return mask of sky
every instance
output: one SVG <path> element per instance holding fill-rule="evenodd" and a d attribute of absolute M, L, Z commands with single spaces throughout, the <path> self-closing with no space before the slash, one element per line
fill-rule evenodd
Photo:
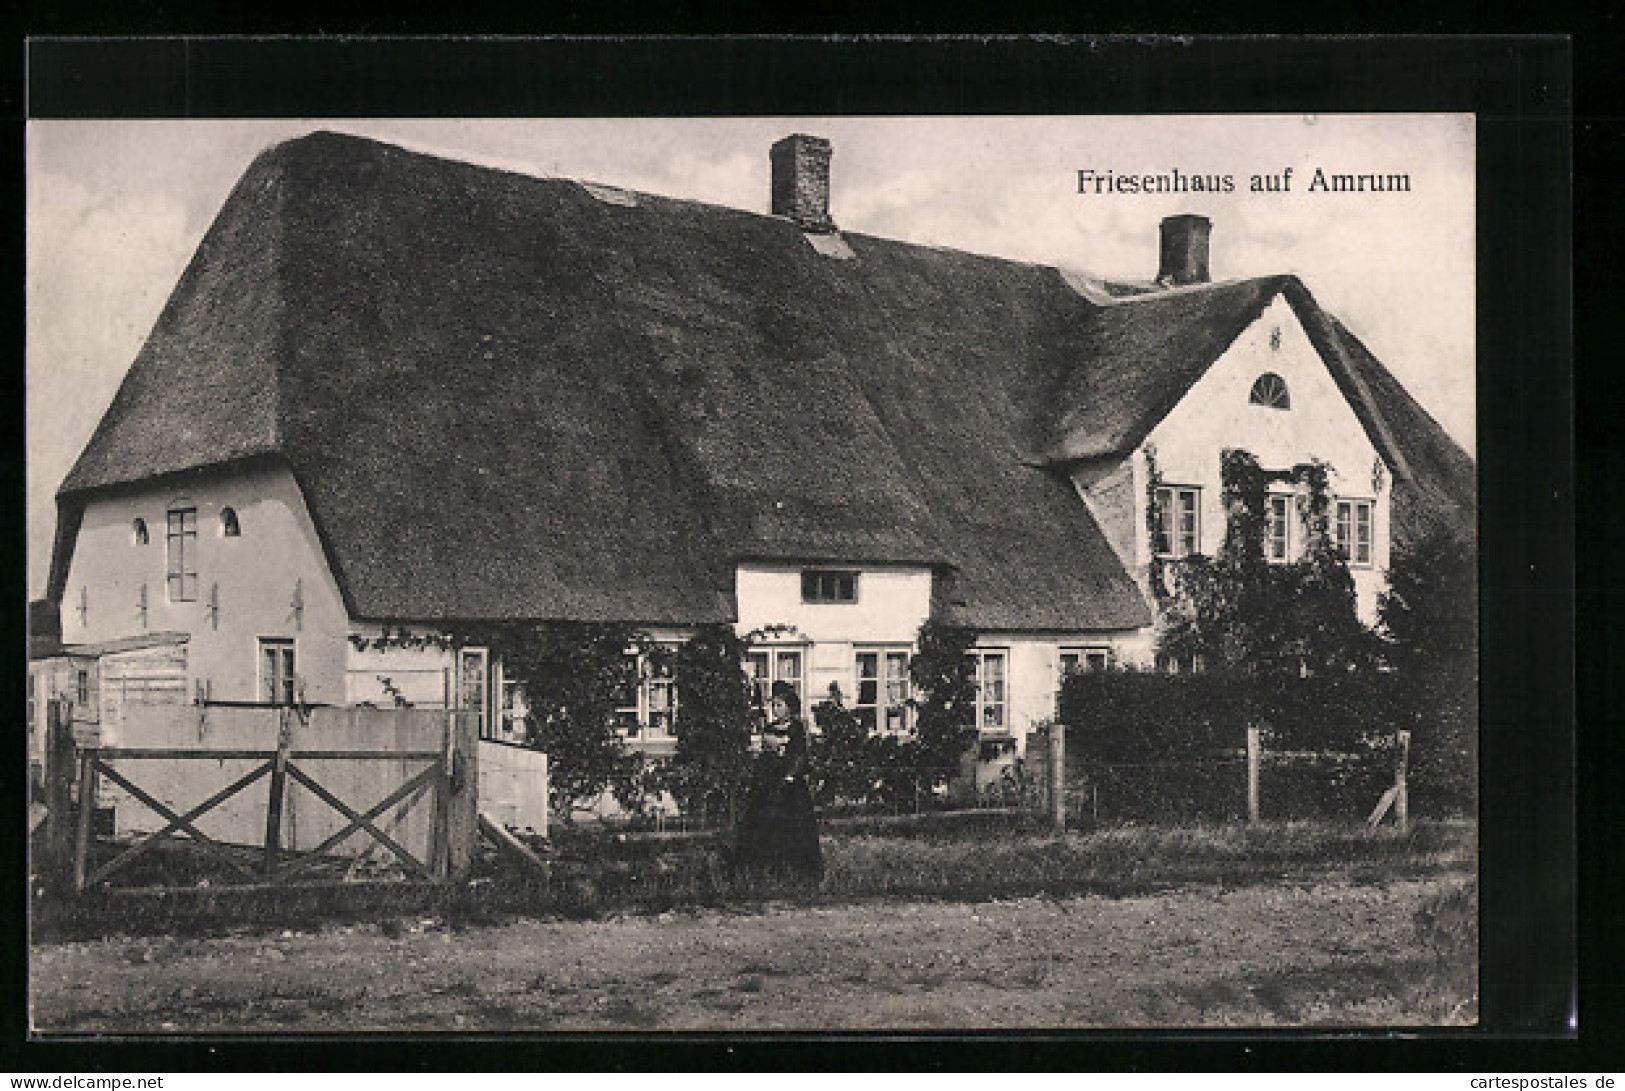
<path fill-rule="evenodd" d="M 1149 281 L 1157 272 L 1159 222 L 1166 215 L 1194 211 L 1212 219 L 1211 276 L 1216 280 L 1295 272 L 1471 454 L 1475 449 L 1475 127 L 1471 115 L 1148 116 L 1142 117 L 797 118 L 464 120 L 34 121 L 28 124 L 26 423 L 29 593 L 44 594 L 59 484 L 95 428 L 187 262 L 238 178 L 262 149 L 319 128 L 349 132 L 432 153 L 535 175 L 569 177 L 766 213 L 770 143 L 790 132 L 810 132 L 832 140 L 831 213 L 845 230 L 1065 267 L 1105 277 Z M 1233 176 L 1232 192 L 1168 194 L 1078 192 L 1079 171 Z M 1337 193 L 1309 190 L 1317 166 L 1327 174 L 1408 174 L 1408 193 Z M 1278 178 L 1289 167 L 1294 172 L 1287 192 L 1251 192 L 1252 175 Z"/>

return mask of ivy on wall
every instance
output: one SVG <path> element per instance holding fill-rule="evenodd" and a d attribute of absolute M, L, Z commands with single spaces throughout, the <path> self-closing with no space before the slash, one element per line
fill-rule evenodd
<path fill-rule="evenodd" d="M 1152 574 L 1151 584 L 1159 605 L 1158 648 L 1163 654 L 1183 662 L 1200 661 L 1208 670 L 1296 674 L 1369 665 L 1376 649 L 1371 632 L 1358 620 L 1353 579 L 1329 534 L 1328 466 L 1315 460 L 1280 471 L 1265 470 L 1247 450 L 1226 449 L 1221 460 L 1222 505 L 1225 513 L 1225 534 L 1215 557 L 1197 556 L 1162 562 Z M 1280 482 L 1293 487 L 1295 515 L 1304 534 L 1300 558 L 1283 564 L 1266 561 L 1265 538 L 1270 487 Z"/>

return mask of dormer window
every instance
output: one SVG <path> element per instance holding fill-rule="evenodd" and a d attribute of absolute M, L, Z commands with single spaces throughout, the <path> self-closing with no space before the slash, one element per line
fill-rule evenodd
<path fill-rule="evenodd" d="M 1253 384 L 1249 398 L 1250 404 L 1283 410 L 1290 410 L 1290 396 L 1285 381 L 1278 374 L 1271 372 L 1262 374 Z"/>
<path fill-rule="evenodd" d="M 228 506 L 223 508 L 220 513 L 220 532 L 222 537 L 231 538 L 240 537 L 241 533 L 238 516 L 234 509 Z"/>
<path fill-rule="evenodd" d="M 807 569 L 801 573 L 802 601 L 808 603 L 851 603 L 857 600 L 857 572 L 816 569 Z"/>
<path fill-rule="evenodd" d="M 132 543 L 136 546 L 146 546 L 149 541 L 149 533 L 147 525 L 143 518 L 137 517 L 132 521 Z"/>

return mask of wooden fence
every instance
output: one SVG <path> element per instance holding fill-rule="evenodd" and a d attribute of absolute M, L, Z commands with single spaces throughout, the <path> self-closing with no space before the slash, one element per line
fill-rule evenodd
<path fill-rule="evenodd" d="M 1073 789 L 1068 781 L 1079 777 L 1092 782 L 1089 763 L 1080 760 L 1068 767 L 1065 724 L 1051 723 L 1028 735 L 1022 780 L 1040 791 L 1055 832 L 1064 831 L 1069 813 L 1098 813 L 1098 798 L 1087 802 L 1067 799 Z M 1232 760 L 1177 760 L 1147 764 L 1145 768 L 1171 770 L 1204 766 L 1234 768 L 1238 777 L 1244 776 L 1246 820 L 1256 824 L 1268 816 L 1270 801 L 1260 787 L 1265 766 L 1284 767 L 1296 762 L 1339 758 L 1370 762 L 1373 757 L 1266 752 L 1261 729 L 1253 725 L 1246 730 L 1244 755 Z M 1410 731 L 1400 730 L 1394 737 L 1392 781 L 1374 802 L 1365 824 L 1374 829 L 1391 813 L 1399 829 L 1409 828 L 1409 774 Z M 1126 767 L 1108 765 L 1095 768 L 1121 769 Z M 1097 786 L 1091 782 L 1089 789 L 1092 793 Z"/>
<path fill-rule="evenodd" d="M 203 705 L 131 709 L 114 738 L 74 736 L 58 707 L 50 713 L 51 752 L 46 845 L 59 881 L 77 891 L 110 879 L 168 841 L 183 839 L 212 862 L 222 881 L 278 883 L 310 877 L 331 861 L 378 861 L 420 880 L 443 881 L 466 873 L 477 834 L 478 756 L 475 718 L 465 713 L 354 708 L 222 707 Z M 101 852 L 91 824 L 99 803 L 113 809 L 112 853 Z"/>

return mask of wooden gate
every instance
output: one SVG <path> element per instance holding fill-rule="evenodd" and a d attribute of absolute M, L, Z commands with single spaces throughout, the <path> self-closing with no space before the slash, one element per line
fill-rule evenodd
<path fill-rule="evenodd" d="M 373 741 L 417 740 L 417 745 L 316 747 L 296 745 L 296 736 L 310 737 L 311 709 L 256 709 L 249 719 L 276 725 L 274 739 L 261 746 L 131 745 L 144 741 L 165 741 L 163 730 L 148 728 L 148 739 L 86 740 L 77 746 L 59 741 L 77 769 L 77 801 L 71 852 L 71 883 L 76 893 L 115 876 L 168 840 L 183 840 L 218 866 L 220 881 L 241 884 L 285 883 L 313 878 L 344 844 L 362 834 L 367 849 L 383 848 L 412 879 L 441 883 L 466 873 L 477 828 L 477 744 L 474 719 L 466 714 L 364 709 L 317 710 L 335 720 L 324 734 L 355 738 L 358 724 Z M 100 786 L 106 783 L 121 791 L 125 806 L 143 808 L 162 823 L 93 867 L 93 816 Z M 287 836 L 289 791 L 295 785 L 338 816 L 337 828 L 312 846 L 292 846 Z M 180 784 L 202 782 L 211 762 L 218 769 L 249 767 L 196 805 L 184 806 L 161 798 Z M 428 808 L 427 845 L 419 850 L 402 843 L 399 830 L 410 811 Z M 378 787 L 381 768 L 397 770 L 400 778 L 378 799 L 357 799 L 358 792 Z M 268 780 L 269 788 L 259 805 L 247 799 L 248 788 Z M 439 727 L 438 747 L 421 745 L 429 727 Z M 213 837 L 200 826 L 212 814 L 218 827 Z M 393 809 L 394 836 L 381 817 Z M 52 817 L 63 816 L 68 808 L 57 806 Z"/>

